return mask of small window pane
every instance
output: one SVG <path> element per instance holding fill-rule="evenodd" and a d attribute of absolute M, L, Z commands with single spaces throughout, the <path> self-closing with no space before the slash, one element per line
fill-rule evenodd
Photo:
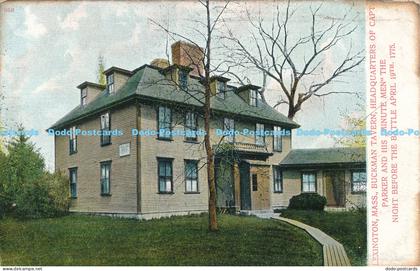
<path fill-rule="evenodd" d="M 302 191 L 305 192 L 316 192 L 316 177 L 314 173 L 305 173 L 303 174 L 302 175 Z"/>
<path fill-rule="evenodd" d="M 265 145 L 264 128 L 264 124 L 261 124 L 257 123 L 256 126 L 255 136 L 256 144 L 259 145 Z"/>
<path fill-rule="evenodd" d="M 158 159 L 158 174 L 159 192 L 172 192 L 172 160 L 164 159 Z"/>
<path fill-rule="evenodd" d="M 159 132 L 158 137 L 161 138 L 169 138 L 171 137 L 169 132 L 171 131 L 171 109 L 166 107 L 159 107 L 158 112 L 158 126 Z"/>
<path fill-rule="evenodd" d="M 257 174 L 252 174 L 252 191 L 258 191 L 258 187 Z"/>
<path fill-rule="evenodd" d="M 352 192 L 366 192 L 366 185 L 367 187 L 366 180 L 367 180 L 365 171 L 354 171 L 356 172 L 352 172 Z"/>
<path fill-rule="evenodd" d="M 188 73 L 186 71 L 182 70 L 180 70 L 179 73 L 179 85 L 180 89 L 186 91 L 188 88 Z"/>
<path fill-rule="evenodd" d="M 273 178 L 274 176 L 274 192 L 282 192 L 283 188 L 283 184 L 282 173 L 279 167 L 274 167 Z"/>
<path fill-rule="evenodd" d="M 224 125 L 223 130 L 229 132 L 233 132 L 233 135 L 229 135 L 225 136 L 226 141 L 230 142 L 234 142 L 234 128 L 235 130 L 234 120 L 229 118 L 224 118 Z"/>
<path fill-rule="evenodd" d="M 110 193 L 110 171 L 111 165 L 108 161 L 107 163 L 102 163 L 101 166 L 101 194 L 105 195 Z"/>
<path fill-rule="evenodd" d="M 282 142 L 281 127 L 277 126 L 274 126 L 273 141 L 273 147 L 274 151 L 282 151 Z"/>
<path fill-rule="evenodd" d="M 185 160 L 185 173 L 184 171 L 185 176 L 186 188 L 186 192 L 198 192 L 198 162 L 193 160 Z"/>

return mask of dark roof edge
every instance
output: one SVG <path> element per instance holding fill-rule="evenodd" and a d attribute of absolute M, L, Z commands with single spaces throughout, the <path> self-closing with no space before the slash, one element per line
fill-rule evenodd
<path fill-rule="evenodd" d="M 106 109 L 114 108 L 115 107 L 126 103 L 136 98 L 136 94 L 134 94 L 129 96 L 124 99 L 111 103 L 105 106 L 99 108 L 86 114 L 83 114 L 76 118 L 56 125 L 55 124 L 48 128 L 47 131 L 50 129 L 58 129 L 74 123 L 79 121 L 79 120 L 87 118 L 93 116 L 102 111 Z"/>
<path fill-rule="evenodd" d="M 177 64 L 173 64 L 165 68 L 161 69 L 160 68 L 161 72 L 166 73 L 169 71 L 170 71 L 176 68 L 183 70 L 185 70 L 189 72 L 193 70 L 194 69 L 188 66 L 185 66 Z"/>
<path fill-rule="evenodd" d="M 280 168 L 289 169 L 294 169 L 311 168 L 315 168 L 336 167 L 343 167 L 350 168 L 348 167 L 363 168 L 361 167 L 366 168 L 366 162 L 338 162 L 324 163 L 320 162 L 322 163 L 310 163 L 290 164 L 284 164 L 280 163 L 279 166 Z"/>
<path fill-rule="evenodd" d="M 217 75 L 212 76 L 210 78 L 210 82 L 215 81 L 213 80 L 217 80 L 223 82 L 227 82 L 231 80 L 231 79 L 221 76 Z"/>
<path fill-rule="evenodd" d="M 235 91 L 240 92 L 241 92 L 248 89 L 257 90 L 258 90 L 262 87 L 256 85 L 250 84 L 246 84 L 248 85 L 244 85 L 236 88 L 238 89 Z"/>
<path fill-rule="evenodd" d="M 106 86 L 95 83 L 86 81 L 77 86 L 77 88 L 82 89 L 83 89 L 88 86 L 92 86 L 98 88 L 105 89 L 105 87 Z"/>
<path fill-rule="evenodd" d="M 106 76 L 107 75 L 115 71 L 121 73 L 125 74 L 129 76 L 133 75 L 133 72 L 125 69 L 114 66 L 113 66 L 109 68 L 103 72 Z"/>

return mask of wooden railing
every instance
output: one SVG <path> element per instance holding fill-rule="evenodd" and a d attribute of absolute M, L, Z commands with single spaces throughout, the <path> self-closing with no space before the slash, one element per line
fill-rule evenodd
<path fill-rule="evenodd" d="M 222 147 L 223 144 L 227 144 L 233 146 L 234 149 L 242 151 L 247 151 L 263 153 L 264 152 L 269 152 L 267 148 L 266 144 L 262 145 L 252 143 L 238 142 L 223 142 L 218 146 L 216 145 L 212 147 L 215 147 L 217 149 L 222 148 Z"/>

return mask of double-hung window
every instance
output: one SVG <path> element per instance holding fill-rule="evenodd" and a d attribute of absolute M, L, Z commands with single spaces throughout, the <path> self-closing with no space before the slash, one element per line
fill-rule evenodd
<path fill-rule="evenodd" d="M 158 158 L 158 189 L 159 193 L 172 193 L 173 191 L 173 169 L 172 165 L 173 159 L 163 158 Z"/>
<path fill-rule="evenodd" d="M 225 82 L 217 81 L 216 92 L 216 96 L 220 98 L 225 99 L 226 88 L 226 84 Z"/>
<path fill-rule="evenodd" d="M 70 196 L 73 198 L 77 198 L 77 168 L 70 168 L 69 171 L 70 190 Z"/>
<path fill-rule="evenodd" d="M 264 126 L 264 124 L 257 123 L 256 125 L 255 136 L 255 141 L 256 145 L 263 146 L 265 145 Z"/>
<path fill-rule="evenodd" d="M 185 139 L 188 141 L 196 141 L 197 139 L 197 115 L 193 112 L 190 111 L 186 113 L 185 118 L 185 126 L 184 124 L 185 132 Z"/>
<path fill-rule="evenodd" d="M 283 178 L 281 169 L 278 167 L 274 166 L 273 169 L 273 178 L 274 188 L 274 192 L 279 193 L 283 192 Z"/>
<path fill-rule="evenodd" d="M 104 113 L 106 114 L 101 115 L 100 119 L 101 131 L 100 139 L 101 141 L 101 146 L 107 145 L 111 144 L 111 140 L 110 121 L 110 114 L 108 113 Z"/>
<path fill-rule="evenodd" d="M 258 191 L 258 179 L 257 174 L 252 174 L 252 191 Z"/>
<path fill-rule="evenodd" d="M 223 122 L 224 128 L 223 126 L 224 133 L 227 133 L 225 137 L 226 141 L 230 143 L 234 142 L 235 136 L 234 138 L 235 133 L 234 128 L 235 130 L 234 123 L 234 119 L 226 118 L 224 118 L 224 124 Z"/>
<path fill-rule="evenodd" d="M 184 91 L 187 91 L 188 89 L 188 73 L 184 70 L 179 70 L 178 77 L 179 75 L 179 88 Z"/>
<path fill-rule="evenodd" d="M 250 91 L 250 105 L 253 106 L 258 106 L 258 91 L 253 89 L 251 90 Z"/>
<path fill-rule="evenodd" d="M 302 192 L 316 192 L 316 174 L 311 172 L 305 172 L 307 173 L 302 173 Z"/>
<path fill-rule="evenodd" d="M 87 88 L 85 88 L 81 90 L 81 105 L 84 106 L 87 104 Z"/>
<path fill-rule="evenodd" d="M 101 191 L 101 195 L 110 195 L 110 180 L 111 166 L 111 162 L 109 161 L 105 161 L 107 162 L 102 162 L 100 165 L 100 179 Z"/>
<path fill-rule="evenodd" d="M 158 111 L 158 138 L 163 139 L 169 139 L 171 138 L 172 120 L 171 109 L 167 107 L 161 106 L 159 106 Z"/>
<path fill-rule="evenodd" d="M 276 151 L 281 152 L 282 150 L 282 133 L 281 135 L 282 130 L 281 127 L 277 126 L 274 126 L 273 133 L 273 150 Z"/>
<path fill-rule="evenodd" d="M 114 92 L 114 74 L 109 74 L 107 77 L 107 90 L 109 94 L 113 94 Z"/>
<path fill-rule="evenodd" d="M 198 161 L 192 160 L 185 160 L 185 182 L 186 186 L 185 186 L 187 194 L 189 192 L 191 193 L 198 192 Z"/>
<path fill-rule="evenodd" d="M 362 170 L 357 170 L 359 171 L 352 171 L 352 181 L 351 183 L 352 193 L 362 193 L 366 192 L 366 185 L 367 187 L 366 179 L 367 181 L 366 171 Z"/>
<path fill-rule="evenodd" d="M 69 141 L 69 153 L 70 155 L 76 153 L 77 151 L 77 142 L 76 127 L 74 126 L 70 128 Z"/>

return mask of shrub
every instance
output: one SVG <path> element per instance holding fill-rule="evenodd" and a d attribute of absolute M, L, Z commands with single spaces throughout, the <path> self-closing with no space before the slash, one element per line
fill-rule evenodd
<path fill-rule="evenodd" d="M 49 217 L 64 215 L 68 211 L 69 201 L 70 201 L 68 191 L 68 179 L 59 173 L 45 173 L 42 178 L 25 183 L 20 189 L 20 193 L 16 194 L 15 199 L 16 208 L 14 214 L 20 217 L 30 218 Z"/>
<path fill-rule="evenodd" d="M 288 209 L 305 210 L 323 210 L 327 202 L 326 197 L 320 195 L 316 193 L 302 193 L 302 194 L 295 196 L 294 196 L 290 199 Z"/>

